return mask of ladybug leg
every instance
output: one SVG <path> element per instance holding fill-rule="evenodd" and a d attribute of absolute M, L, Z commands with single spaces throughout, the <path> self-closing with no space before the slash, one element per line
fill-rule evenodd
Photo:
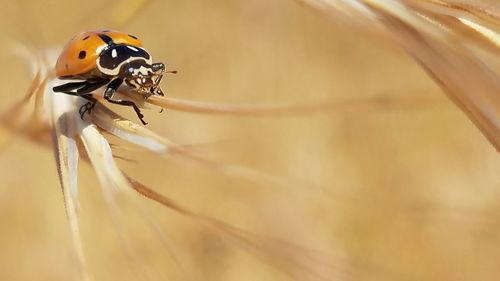
<path fill-rule="evenodd" d="M 78 82 L 73 82 L 61 85 L 53 88 L 54 92 L 61 92 L 67 94 L 81 97 L 87 99 L 88 102 L 79 108 L 79 113 L 82 120 L 85 113 L 90 113 L 94 106 L 97 100 L 89 93 L 103 86 L 108 83 L 109 83 L 109 79 L 104 79 L 92 82 L 88 81 Z"/>
<path fill-rule="evenodd" d="M 89 93 L 100 88 L 108 83 L 109 83 L 110 80 L 108 79 L 104 79 L 99 81 L 93 82 L 88 82 L 82 87 L 76 90 L 77 95 L 78 94 L 82 94 Z"/>
<path fill-rule="evenodd" d="M 79 110 L 79 113 L 82 120 L 83 120 L 83 117 L 86 112 L 90 112 L 93 107 L 96 105 L 94 104 L 98 101 L 90 94 L 79 94 L 75 92 L 61 92 L 65 94 L 81 97 L 84 98 L 88 100 L 88 102 L 81 106 Z"/>
<path fill-rule="evenodd" d="M 65 93 L 69 91 L 75 90 L 87 85 L 88 83 L 87 81 L 84 81 L 80 82 L 71 82 L 57 86 L 52 88 L 54 92 L 60 92 Z"/>
<path fill-rule="evenodd" d="M 85 113 L 89 113 L 89 115 L 91 111 L 94 107 L 97 102 L 97 101 L 91 94 L 88 94 L 80 96 L 89 100 L 89 101 L 80 107 L 79 112 L 81 118 L 83 121 L 83 115 L 84 117 Z"/>
<path fill-rule="evenodd" d="M 134 102 L 125 100 L 116 100 L 112 99 L 113 94 L 115 93 L 118 88 L 123 82 L 123 80 L 118 78 L 118 79 L 113 80 L 108 86 L 104 94 L 104 97 L 108 102 L 125 106 L 132 106 L 138 117 L 144 126 L 148 124 L 143 120 L 144 115 L 142 114 L 140 110 Z"/>
<path fill-rule="evenodd" d="M 89 94 L 89 93 L 100 88 L 108 83 L 109 83 L 109 79 L 103 79 L 103 80 L 92 83 L 89 82 L 88 84 L 76 90 L 76 93 L 90 101 L 80 107 L 79 112 L 82 119 L 85 113 L 89 113 L 89 115 L 91 111 L 94 107 L 97 101 L 96 99 L 91 96 L 93 95 Z"/>
<path fill-rule="evenodd" d="M 89 93 L 103 86 L 108 83 L 109 83 L 109 79 L 105 79 L 101 80 L 93 81 L 71 82 L 54 87 L 53 86 L 53 91 L 55 92 L 59 92 L 69 94 L 71 94 L 67 92 L 76 90 L 77 91 L 72 93 Z"/>
<path fill-rule="evenodd" d="M 165 65 L 162 63 L 154 63 L 152 66 L 153 73 L 154 72 L 160 72 L 160 73 L 156 79 L 155 78 L 154 85 L 156 85 L 156 86 L 153 91 L 153 94 L 158 94 L 156 95 L 164 96 L 164 94 L 160 87 L 159 88 L 159 84 L 163 77 L 163 73 L 165 70 Z"/>
<path fill-rule="evenodd" d="M 165 96 L 165 95 L 162 90 L 161 88 L 157 88 L 154 92 L 156 92 L 154 93 L 161 96 Z"/>

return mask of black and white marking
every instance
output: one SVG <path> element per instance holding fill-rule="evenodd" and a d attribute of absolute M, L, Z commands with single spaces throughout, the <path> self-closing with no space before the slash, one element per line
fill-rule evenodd
<path fill-rule="evenodd" d="M 132 46 L 128 45 L 110 45 L 109 48 L 102 51 L 96 62 L 98 69 L 103 73 L 107 75 L 114 76 L 118 75 L 121 67 L 125 64 L 133 61 L 140 60 L 144 61 L 148 64 L 152 64 L 152 59 L 150 55 L 142 48 Z"/>

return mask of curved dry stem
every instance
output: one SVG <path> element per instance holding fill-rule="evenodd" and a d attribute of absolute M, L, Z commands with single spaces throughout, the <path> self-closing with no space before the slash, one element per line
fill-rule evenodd
<path fill-rule="evenodd" d="M 117 136 L 134 144 L 138 145 L 156 153 L 160 153 L 161 154 L 166 153 L 169 148 L 175 146 L 162 137 L 143 126 L 137 124 L 125 118 L 114 112 L 102 104 L 98 103 L 95 106 L 91 115 L 92 121 L 102 129 L 113 135 Z"/>
<path fill-rule="evenodd" d="M 441 11 L 445 10 L 449 12 L 449 15 L 455 16 L 456 15 L 472 15 L 482 20 L 495 24 L 500 24 L 500 10 L 496 7 L 486 5 L 477 1 L 465 0 L 450 0 L 446 1 L 438 0 L 430 0 L 426 1 L 416 0 L 407 0 L 408 3 L 418 5 L 425 5 L 431 8 L 433 7 L 438 7 L 442 8 Z"/>
<path fill-rule="evenodd" d="M 420 64 L 458 107 L 462 110 L 497 150 L 500 151 L 500 96 L 498 92 L 500 88 L 500 76 L 496 73 L 468 47 L 475 46 L 486 48 L 499 48 L 500 36 L 482 23 L 477 18 L 486 19 L 500 27 L 498 20 L 498 11 L 490 6 L 482 5 L 474 1 L 466 1 L 426 0 L 422 1 L 406 0 L 335 0 L 331 1 L 317 0 L 298 0 L 320 10 L 333 18 L 332 10 L 336 10 L 339 3 L 351 8 L 353 21 L 357 21 L 359 15 L 365 15 L 367 9 L 371 17 L 365 19 L 367 30 L 375 26 L 380 26 Z M 474 32 L 475 36 L 467 35 Z M 491 41 L 485 44 L 484 40 Z M 444 8 L 440 10 L 435 7 Z"/>
<path fill-rule="evenodd" d="M 54 150 L 58 173 L 63 195 L 66 213 L 70 228 L 73 245 L 77 256 L 78 267 L 83 280 L 92 280 L 86 266 L 86 262 L 79 224 L 78 210 L 77 181 L 79 155 L 76 140 L 77 129 L 75 123 L 76 117 L 72 110 L 72 105 L 75 101 L 75 98 L 67 96 L 51 96 L 49 104 L 51 114 L 50 118 L 52 125 L 52 138 L 54 146 Z"/>
<path fill-rule="evenodd" d="M 145 269 L 147 269 L 145 262 L 139 258 L 138 251 L 133 242 L 127 234 L 124 227 L 123 223 L 125 219 L 120 211 L 116 196 L 121 195 L 135 203 L 136 199 L 131 192 L 130 186 L 117 167 L 113 158 L 110 146 L 94 125 L 82 120 L 77 121 L 79 134 L 90 161 L 93 166 L 100 184 L 101 189 L 107 204 L 109 214 L 120 238 L 125 246 L 126 253 L 127 253 L 131 262 L 131 268 L 134 273 L 135 265 Z M 137 272 L 138 278 L 140 276 Z"/>
<path fill-rule="evenodd" d="M 313 114 L 337 113 L 355 111 L 372 111 L 394 109 L 409 109 L 420 108 L 434 103 L 431 100 L 410 98 L 406 99 L 398 97 L 382 97 L 333 101 L 332 100 L 312 102 L 299 104 L 274 104 L 268 105 L 228 104 L 213 103 L 194 101 L 169 97 L 163 97 L 154 95 L 148 98 L 145 102 L 167 109 L 199 114 L 229 115 L 236 116 L 265 117 L 274 116 L 309 116 Z"/>
<path fill-rule="evenodd" d="M 333 194 L 332 189 L 326 186 L 299 179 L 275 175 L 247 167 L 236 164 L 226 163 L 208 158 L 197 154 L 181 146 L 177 145 L 170 150 L 170 155 L 174 156 L 178 155 L 187 160 L 211 169 L 228 177 L 233 177 L 246 180 L 252 183 L 262 186 L 267 186 L 275 188 L 279 187 L 285 190 L 296 189 L 300 190 L 307 189 L 312 193 L 319 192 L 329 195 L 325 198 L 334 199 L 341 201 L 348 198 L 349 202 L 357 201 L 356 198 L 348 196 L 344 194 Z"/>
<path fill-rule="evenodd" d="M 170 259 L 174 261 L 177 266 L 177 270 L 185 277 L 186 273 L 181 264 L 164 238 L 163 232 L 156 222 L 153 221 L 147 211 L 143 209 L 137 195 L 116 164 L 110 145 L 95 125 L 79 120 L 78 120 L 80 136 L 90 161 L 94 168 L 100 182 L 101 189 L 104 195 L 110 215 L 119 236 L 125 244 L 127 252 L 131 261 L 134 261 L 132 265 L 138 265 L 144 269 L 148 269 L 148 264 L 140 258 L 140 254 L 141 249 L 130 237 L 125 227 L 127 217 L 121 212 L 119 204 L 124 203 L 131 204 L 139 214 L 141 218 L 158 238 L 155 242 L 160 242 L 163 248 Z M 137 273 L 138 277 L 144 277 L 144 274 Z M 158 278 L 151 277 L 145 280 L 154 280 Z M 149 272 L 145 270 L 142 272 Z"/>
<path fill-rule="evenodd" d="M 89 273 L 86 269 L 86 261 L 84 253 L 79 224 L 78 212 L 77 189 L 77 179 L 78 151 L 75 141 L 71 137 L 67 137 L 63 131 L 72 134 L 74 133 L 74 129 L 68 122 L 58 121 L 59 123 L 54 131 L 55 155 L 62 192 L 63 194 L 66 213 L 70 228 L 72 240 L 79 264 L 79 270 L 80 270 L 84 280 L 91 280 Z"/>
<path fill-rule="evenodd" d="M 344 280 L 353 278 L 353 274 L 356 269 L 350 267 L 353 265 L 342 259 L 337 259 L 337 265 L 331 265 L 332 259 L 324 257 L 322 254 L 314 253 L 309 249 L 301 247 L 284 240 L 260 235 L 247 231 L 211 217 L 197 213 L 180 205 L 173 200 L 151 189 L 125 174 L 133 189 L 140 194 L 180 214 L 208 225 L 249 248 L 250 252 L 259 256 L 274 264 L 279 268 L 281 263 L 285 263 L 287 268 L 296 268 L 305 273 L 311 278 L 315 280 L 334 280 L 339 277 Z M 318 267 L 331 273 L 328 275 L 319 272 Z"/>
<path fill-rule="evenodd" d="M 247 167 L 235 164 L 226 163 L 208 158 L 200 155 L 191 150 L 164 137 L 159 136 L 145 127 L 134 123 L 126 119 L 102 105 L 97 104 L 92 113 L 92 121 L 102 129 L 124 140 L 128 141 L 165 157 L 172 156 L 179 156 L 189 161 L 217 171 L 225 175 L 242 179 L 261 185 L 265 184 L 274 187 L 282 187 L 288 190 L 291 188 L 300 189 L 306 188 L 312 191 L 325 193 L 331 195 L 328 197 L 336 198 L 340 201 L 344 199 L 356 200 L 340 194 L 332 194 L 331 189 L 328 187 L 298 179 L 273 175 Z"/>
<path fill-rule="evenodd" d="M 500 153 L 500 96 L 497 92 L 500 88 L 500 77 L 481 62 L 472 54 L 458 45 L 455 45 L 435 39 L 419 31 L 417 27 L 406 24 L 394 15 L 382 10 L 376 10 L 382 16 L 382 21 L 393 34 L 395 40 L 404 47 L 409 54 L 418 62 L 443 89 L 461 110 L 462 109 Z"/>

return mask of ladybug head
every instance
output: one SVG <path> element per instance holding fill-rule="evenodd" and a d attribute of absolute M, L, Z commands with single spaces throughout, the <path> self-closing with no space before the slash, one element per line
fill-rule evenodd
<path fill-rule="evenodd" d="M 96 62 L 97 67 L 100 72 L 110 77 L 120 77 L 129 86 L 135 89 L 142 94 L 147 96 L 153 94 L 162 94 L 161 90 L 158 86 L 165 70 L 165 65 L 162 63 L 152 63 L 152 59 L 148 52 L 143 48 L 124 44 L 112 44 L 101 52 Z"/>
<path fill-rule="evenodd" d="M 161 90 L 159 87 L 159 82 L 160 82 L 165 71 L 165 65 L 162 63 L 157 63 L 149 64 L 143 60 L 136 60 L 123 65 L 120 72 L 119 76 L 123 79 L 126 84 L 135 89 L 139 92 L 143 94 L 149 95 L 154 94 L 158 94 L 162 95 Z"/>

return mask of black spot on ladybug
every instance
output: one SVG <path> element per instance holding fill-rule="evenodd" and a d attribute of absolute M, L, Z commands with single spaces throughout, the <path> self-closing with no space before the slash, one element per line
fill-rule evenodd
<path fill-rule="evenodd" d="M 138 40 L 139 39 L 135 36 L 130 34 L 128 34 L 128 36 L 134 39 Z"/>
<path fill-rule="evenodd" d="M 80 60 L 81 59 L 84 59 L 86 56 L 86 51 L 82 51 L 84 50 L 80 51 L 78 56 Z"/>
<path fill-rule="evenodd" d="M 65 67 L 68 71 L 69 67 L 69 66 L 66 62 Z"/>
<path fill-rule="evenodd" d="M 88 35 L 86 36 L 81 40 L 86 40 L 91 36 Z"/>

